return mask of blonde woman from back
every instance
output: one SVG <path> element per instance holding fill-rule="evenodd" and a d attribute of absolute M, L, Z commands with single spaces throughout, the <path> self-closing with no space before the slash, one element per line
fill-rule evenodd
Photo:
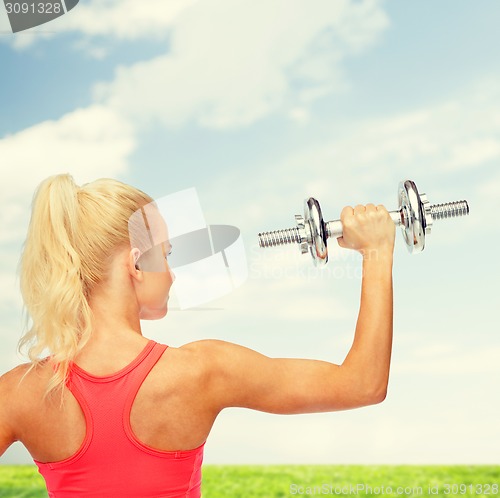
<path fill-rule="evenodd" d="M 167 226 L 154 207 L 153 199 L 134 187 L 107 178 L 79 187 L 69 175 L 58 175 L 44 180 L 35 193 L 30 224 L 20 263 L 21 290 L 31 326 L 20 342 L 29 352 L 29 360 L 0 377 L 0 456 L 16 440 L 25 445 L 44 477 L 50 497 L 121 498 L 196 498 L 201 496 L 201 472 L 204 444 L 218 415 L 225 407 L 242 407 L 278 414 L 291 414 L 345 410 L 381 402 L 386 397 L 392 344 L 392 264 L 395 228 L 385 207 L 373 205 L 346 207 L 341 214 L 345 234 L 338 244 L 363 254 L 363 274 L 360 306 L 352 346 L 341 365 L 319 360 L 272 358 L 233 343 L 204 339 L 175 349 L 148 339 L 141 332 L 141 319 L 159 319 L 167 314 L 169 293 L 174 277 L 168 265 L 169 242 Z M 142 210 L 148 221 L 149 235 L 162 242 L 146 253 L 130 243 L 129 222 L 133 214 Z"/>

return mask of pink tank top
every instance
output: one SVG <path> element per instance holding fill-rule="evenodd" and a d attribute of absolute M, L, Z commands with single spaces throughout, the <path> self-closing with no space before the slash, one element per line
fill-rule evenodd
<path fill-rule="evenodd" d="M 168 346 L 150 341 L 135 360 L 117 373 L 102 377 L 93 376 L 76 365 L 71 366 L 68 387 L 82 407 L 86 421 L 86 435 L 80 449 L 72 456 L 62 461 L 47 463 L 35 462 L 46 482 L 49 497 L 54 498 L 199 498 L 201 494 L 201 472 L 204 444 L 195 449 L 178 451 L 160 451 L 147 446 L 134 437 L 130 424 L 130 411 L 136 395 L 144 380 Z"/>

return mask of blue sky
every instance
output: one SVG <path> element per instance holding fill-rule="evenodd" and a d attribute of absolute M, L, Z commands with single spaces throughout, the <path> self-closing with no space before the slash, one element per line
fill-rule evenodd
<path fill-rule="evenodd" d="M 4 180 L 1 185 L 0 340 L 0 372 L 21 362 L 14 349 L 21 332 L 21 302 L 16 287 L 15 269 L 29 216 L 30 199 L 36 184 L 48 175 L 69 171 L 80 184 L 105 175 L 129 182 L 157 197 L 195 186 L 208 222 L 238 225 L 246 245 L 249 280 L 235 292 L 207 305 L 206 311 L 173 311 L 162 322 L 144 322 L 144 335 L 174 346 L 202 338 L 219 338 L 248 346 L 270 356 L 310 357 L 342 362 L 352 339 L 358 306 L 360 259 L 330 243 L 331 262 L 321 274 L 294 248 L 264 252 L 256 246 L 257 231 L 292 226 L 306 196 L 317 196 L 328 219 L 336 218 L 345 204 L 376 202 L 395 210 L 397 183 L 412 178 L 433 203 L 466 198 L 472 210 L 469 218 L 436 224 L 423 254 L 409 256 L 398 233 L 395 256 L 395 333 L 393 363 L 388 398 L 382 405 L 343 413 L 283 417 L 242 410 L 226 410 L 217 421 L 207 445 L 206 463 L 499 463 L 500 349 L 497 320 L 499 263 L 495 255 L 500 236 L 494 213 L 500 189 L 500 7 L 497 1 L 320 1 L 150 0 L 150 12 L 134 0 L 82 1 L 67 15 L 23 34 L 11 35 L 5 12 L 0 6 L 0 166 Z M 26 455 L 16 446 L 1 461 L 26 461 Z"/>

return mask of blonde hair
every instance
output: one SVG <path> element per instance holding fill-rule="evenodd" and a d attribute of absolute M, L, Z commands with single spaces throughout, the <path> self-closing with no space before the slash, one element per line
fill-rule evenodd
<path fill-rule="evenodd" d="M 95 286 L 106 279 L 109 258 L 118 248 L 130 243 L 128 223 L 132 213 L 153 200 L 148 195 L 133 187 L 112 179 L 100 179 L 79 187 L 68 173 L 49 177 L 39 185 L 33 199 L 31 219 L 20 262 L 20 283 L 25 309 L 28 329 L 19 342 L 19 350 L 26 349 L 33 368 L 44 361 L 41 354 L 51 354 L 51 360 L 56 367 L 46 393 L 65 387 L 70 363 L 89 340 L 92 332 L 92 313 L 89 303 L 89 298 Z"/>

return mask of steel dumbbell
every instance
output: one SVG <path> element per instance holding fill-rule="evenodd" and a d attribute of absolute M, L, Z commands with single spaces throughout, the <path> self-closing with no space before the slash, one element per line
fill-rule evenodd
<path fill-rule="evenodd" d="M 430 233 L 434 220 L 469 215 L 469 204 L 464 200 L 442 204 L 430 205 L 425 193 L 420 194 L 414 182 L 410 180 L 400 182 L 398 189 L 398 196 L 399 210 L 389 212 L 394 223 L 402 228 L 402 232 L 408 249 L 410 253 L 420 252 L 424 249 L 426 236 Z M 296 215 L 296 228 L 259 233 L 258 237 L 260 247 L 269 247 L 295 243 L 300 245 L 302 254 L 309 251 L 315 264 L 319 266 L 325 265 L 328 261 L 327 238 L 341 238 L 343 231 L 341 220 L 324 222 L 319 202 L 311 197 L 305 201 L 304 210 L 304 216 Z"/>

